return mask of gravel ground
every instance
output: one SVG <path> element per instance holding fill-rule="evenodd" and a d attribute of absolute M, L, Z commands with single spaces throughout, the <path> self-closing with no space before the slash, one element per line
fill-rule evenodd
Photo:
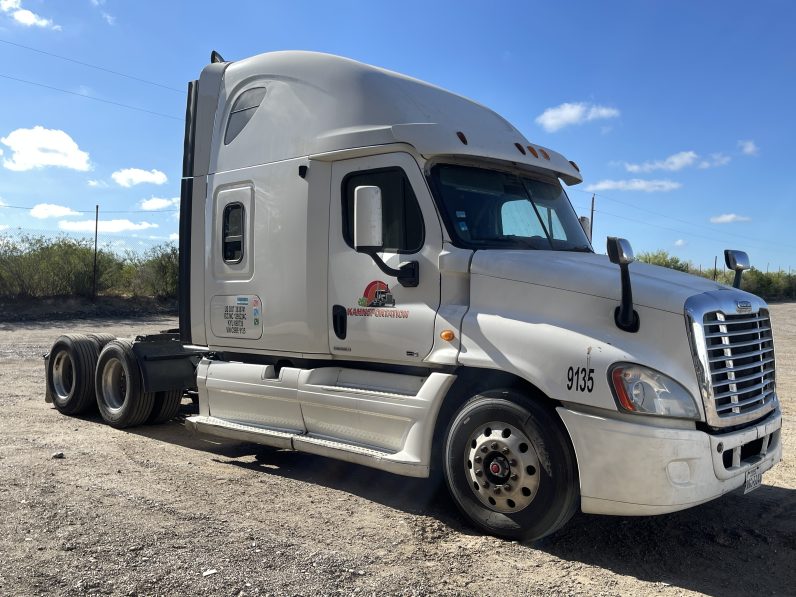
<path fill-rule="evenodd" d="M 397 594 L 486 595 L 796 595 L 796 434 L 793 397 L 796 389 L 796 304 L 773 305 L 780 395 L 784 400 L 784 461 L 763 476 L 764 487 L 747 496 L 733 495 L 688 511 L 651 518 L 618 518 L 577 515 L 560 533 L 530 546 L 479 535 L 459 517 L 449 499 L 426 483 L 318 457 L 190 436 L 179 419 L 162 426 L 119 431 L 104 425 L 98 417 L 67 418 L 43 401 L 43 355 L 60 332 L 103 331 L 126 337 L 176 326 L 174 318 L 0 324 L 0 595 L 171 595 L 180 594 L 241 595 Z M 186 400 L 181 417 L 194 407 Z"/>

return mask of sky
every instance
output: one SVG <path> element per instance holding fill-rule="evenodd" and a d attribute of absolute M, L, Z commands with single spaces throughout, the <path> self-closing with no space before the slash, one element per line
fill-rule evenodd
<path fill-rule="evenodd" d="M 214 48 L 230 61 L 273 50 L 297 49 L 330 52 L 408 74 L 484 103 L 511 121 L 531 142 L 552 148 L 578 163 L 585 182 L 566 189 L 579 215 L 589 215 L 591 198 L 595 196 L 594 245 L 602 253 L 607 235 L 627 237 L 636 253 L 661 249 L 706 268 L 727 248 L 746 250 L 757 269 L 796 270 L 796 245 L 790 220 L 796 192 L 792 163 L 796 155 L 796 44 L 792 43 L 796 4 L 786 0 L 751 3 L 734 1 L 476 2 L 289 1 L 183 2 L 100 0 L 0 0 L 0 203 L 0 228 L 68 232 L 93 231 L 94 205 L 100 205 L 100 233 L 159 242 L 176 238 L 186 84 L 198 76 Z"/>

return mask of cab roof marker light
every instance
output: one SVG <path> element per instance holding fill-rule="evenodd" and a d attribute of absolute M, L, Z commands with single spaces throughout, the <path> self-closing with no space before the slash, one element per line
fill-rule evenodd
<path fill-rule="evenodd" d="M 576 169 L 576 171 L 580 172 L 580 168 L 578 166 L 574 161 L 570 160 L 569 159 L 569 163 Z"/>
<path fill-rule="evenodd" d="M 544 149 L 540 148 L 539 149 L 539 153 L 545 158 L 543 159 L 549 160 L 551 159 L 549 155 Z"/>
<path fill-rule="evenodd" d="M 537 152 L 532 146 L 528 145 L 527 148 L 530 153 L 536 158 L 537 158 L 538 160 L 539 156 Z"/>
<path fill-rule="evenodd" d="M 526 151 L 520 143 L 516 142 L 515 141 L 515 146 L 522 155 L 526 155 Z"/>
<path fill-rule="evenodd" d="M 468 141 L 466 137 L 463 132 L 459 131 L 456 134 L 459 139 L 464 145 L 468 145 Z"/>

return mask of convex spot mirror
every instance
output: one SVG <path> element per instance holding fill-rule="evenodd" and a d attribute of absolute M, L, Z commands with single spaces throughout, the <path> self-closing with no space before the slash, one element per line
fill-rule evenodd
<path fill-rule="evenodd" d="M 728 269 L 736 272 L 750 269 L 750 263 L 748 255 L 745 252 L 736 250 L 725 250 L 725 262 Z"/>
<path fill-rule="evenodd" d="M 354 246 L 357 251 L 364 252 L 379 250 L 383 247 L 382 216 L 382 200 L 380 187 L 375 186 L 357 186 L 354 192 Z"/>
<path fill-rule="evenodd" d="M 591 226 L 590 217 L 582 216 L 578 218 L 582 228 L 587 237 L 590 242 L 592 241 L 591 234 Z"/>
<path fill-rule="evenodd" d="M 622 265 L 627 265 L 631 263 L 635 260 L 632 248 L 628 240 L 623 238 L 609 237 L 607 243 L 607 251 L 610 261 L 615 264 Z"/>

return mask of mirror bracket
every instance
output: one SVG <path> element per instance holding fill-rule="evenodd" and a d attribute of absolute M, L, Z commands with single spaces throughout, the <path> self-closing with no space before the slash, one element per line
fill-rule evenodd
<path fill-rule="evenodd" d="M 396 278 L 401 286 L 406 287 L 417 287 L 419 283 L 419 265 L 418 261 L 412 261 L 401 264 L 399 268 L 393 268 L 387 265 L 378 253 L 380 249 L 375 247 L 360 247 L 358 251 L 371 257 L 379 269 L 386 275 Z"/>
<path fill-rule="evenodd" d="M 607 253 L 611 262 L 618 265 L 620 269 L 621 287 L 621 295 L 620 306 L 616 307 L 614 314 L 615 323 L 619 329 L 629 333 L 637 333 L 640 327 L 640 319 L 638 313 L 634 310 L 632 294 L 632 288 L 629 271 L 629 264 L 635 260 L 629 242 L 625 239 L 614 237 L 607 237 Z"/>

